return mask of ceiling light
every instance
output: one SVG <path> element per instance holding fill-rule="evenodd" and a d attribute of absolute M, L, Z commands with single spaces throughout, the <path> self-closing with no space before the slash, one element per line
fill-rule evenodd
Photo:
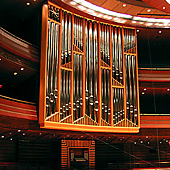
<path fill-rule="evenodd" d="M 105 18 L 108 18 L 108 16 L 106 15 L 102 16 Z"/>
<path fill-rule="evenodd" d="M 165 7 L 162 8 L 165 9 Z"/>
<path fill-rule="evenodd" d="M 132 23 L 137 23 L 137 21 L 132 21 Z"/>
<path fill-rule="evenodd" d="M 149 141 L 148 144 L 150 143 Z"/>
<path fill-rule="evenodd" d="M 137 32 L 139 32 L 139 29 L 137 29 Z"/>
<path fill-rule="evenodd" d="M 143 141 L 140 142 L 143 143 Z"/>
<path fill-rule="evenodd" d="M 160 145 L 162 143 L 160 140 Z"/>
<path fill-rule="evenodd" d="M 35 2 L 36 0 L 33 1 Z"/>
<path fill-rule="evenodd" d="M 159 33 L 161 34 L 162 32 L 160 29 Z"/>
<path fill-rule="evenodd" d="M 145 91 L 148 89 L 144 88 L 144 92 Z"/>
<path fill-rule="evenodd" d="M 14 75 L 17 75 L 19 73 L 15 72 L 14 71 Z"/>
<path fill-rule="evenodd" d="M 146 93 L 142 92 L 142 96 L 143 95 Z"/>
<path fill-rule="evenodd" d="M 166 0 L 167 3 L 170 4 L 170 0 Z"/>
<path fill-rule="evenodd" d="M 111 19 L 113 18 L 110 16 L 108 16 L 109 21 Z"/>
<path fill-rule="evenodd" d="M 6 136 L 1 136 L 1 138 L 4 138 Z"/>
<path fill-rule="evenodd" d="M 21 70 L 22 71 L 25 69 L 22 67 Z"/>
<path fill-rule="evenodd" d="M 14 139 L 10 138 L 11 141 Z"/>
<path fill-rule="evenodd" d="M 126 4 L 121 5 L 124 7 L 126 7 Z"/>
<path fill-rule="evenodd" d="M 136 145 L 136 142 L 133 143 Z"/>
<path fill-rule="evenodd" d="M 72 5 L 76 5 L 76 2 L 72 1 L 69 3 Z"/>
<path fill-rule="evenodd" d="M 0 57 L 0 62 L 2 60 Z"/>
<path fill-rule="evenodd" d="M 39 133 L 40 136 L 42 133 Z"/>
<path fill-rule="evenodd" d="M 151 9 L 148 9 L 147 12 L 151 12 Z"/>
<path fill-rule="evenodd" d="M 170 91 L 170 89 L 167 89 L 167 91 Z"/>
<path fill-rule="evenodd" d="M 97 17 L 102 17 L 102 14 L 98 14 Z"/>
<path fill-rule="evenodd" d="M 86 8 L 80 5 L 77 7 L 82 10 L 86 10 Z"/>
<path fill-rule="evenodd" d="M 21 132 L 21 130 L 18 130 L 18 132 Z"/>
<path fill-rule="evenodd" d="M 30 2 L 27 2 L 26 5 L 29 6 L 30 6 Z"/>
<path fill-rule="evenodd" d="M 23 133 L 23 136 L 25 136 L 25 133 Z"/>
<path fill-rule="evenodd" d="M 148 136 L 145 137 L 148 138 Z"/>

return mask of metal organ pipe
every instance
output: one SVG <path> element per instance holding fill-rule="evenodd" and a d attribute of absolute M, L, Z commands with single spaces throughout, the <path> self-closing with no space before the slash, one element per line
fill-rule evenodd
<path fill-rule="evenodd" d="M 69 12 L 62 10 L 61 13 L 62 17 L 60 23 L 48 21 L 48 38 L 46 74 L 46 118 L 51 117 L 56 113 L 60 111 L 60 120 L 56 119 L 59 123 L 69 123 L 94 125 L 111 126 L 125 126 L 127 120 L 136 126 L 138 122 L 137 76 L 136 70 L 137 68 L 135 30 L 128 28 L 124 28 L 94 21 L 83 18 L 74 14 L 70 14 Z M 61 46 L 60 51 L 61 55 L 59 57 L 59 29 L 61 29 Z M 60 84 L 57 84 L 59 75 L 58 70 L 61 70 L 61 77 Z M 51 12 L 49 16 L 54 18 L 60 15 L 56 16 Z M 49 11 L 57 10 L 50 6 Z M 60 108 L 57 108 L 57 102 L 60 102 Z M 72 117 L 72 122 L 67 118 Z M 85 113 L 81 112 L 85 107 Z M 60 101 L 58 98 L 58 94 L 60 94 Z M 73 105 L 73 112 L 70 110 Z M 61 65 L 58 65 L 59 61 L 61 61 Z M 58 88 L 60 85 L 60 90 L 58 93 Z M 125 118 L 125 109 L 127 114 Z M 97 84 L 101 82 L 101 86 Z M 55 119 L 51 119 L 50 120 L 55 121 Z M 124 104 L 126 104 L 126 109 Z"/>

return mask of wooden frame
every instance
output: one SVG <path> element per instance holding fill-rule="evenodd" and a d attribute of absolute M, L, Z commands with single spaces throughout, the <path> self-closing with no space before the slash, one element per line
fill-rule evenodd
<path fill-rule="evenodd" d="M 94 170 L 95 168 L 95 141 L 91 141 L 75 140 L 62 140 L 61 143 L 61 168 L 62 170 L 66 170 L 70 168 L 69 161 L 69 149 L 72 148 L 87 148 L 89 151 L 89 168 L 90 170 Z"/>

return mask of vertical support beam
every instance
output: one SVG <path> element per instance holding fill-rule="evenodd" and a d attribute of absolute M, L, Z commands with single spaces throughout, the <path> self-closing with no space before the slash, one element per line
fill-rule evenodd
<path fill-rule="evenodd" d="M 58 83 L 57 81 L 58 89 L 58 104 L 57 102 L 58 107 L 56 108 L 58 108 L 59 116 L 59 122 L 60 120 L 60 97 L 61 91 L 60 93 L 61 89 L 60 91 L 61 87 L 60 89 L 61 83 L 61 51 L 62 37 L 62 27 L 61 29 L 62 25 L 62 9 L 60 9 L 60 22 L 61 24 L 59 26 L 59 45 L 58 60 L 58 81 L 57 79 Z"/>
<path fill-rule="evenodd" d="M 102 110 L 102 102 L 101 87 L 101 69 L 100 64 L 101 60 L 100 62 L 101 58 L 101 50 L 100 52 L 101 46 L 101 39 L 100 35 L 101 27 L 100 22 L 98 22 L 98 36 L 97 34 L 98 38 L 98 65 L 99 63 L 98 68 L 98 97 L 99 105 L 98 116 L 98 120 L 99 126 L 101 126 L 101 122 Z"/>
<path fill-rule="evenodd" d="M 40 126 L 42 125 L 43 127 L 42 122 L 43 124 L 45 120 L 46 110 L 46 77 L 47 71 L 46 73 L 47 57 L 47 51 L 48 33 L 48 5 L 46 4 L 44 4 L 42 8 L 42 26 L 41 43 L 41 52 L 40 69 L 40 84 L 39 101 L 39 120 Z"/>
<path fill-rule="evenodd" d="M 124 92 L 123 90 L 124 102 L 123 100 L 124 104 L 124 114 L 125 124 L 125 128 L 127 125 L 127 121 L 126 120 L 127 116 L 127 112 L 126 107 L 127 109 L 126 103 L 126 99 L 127 101 L 126 96 L 126 80 L 125 79 L 126 75 L 125 77 L 126 72 L 125 67 L 125 63 L 124 48 L 124 28 L 122 28 L 122 50 L 123 54 L 122 52 L 123 57 L 122 55 L 123 59 L 123 80 Z"/>
<path fill-rule="evenodd" d="M 137 112 L 138 116 L 137 114 L 138 120 L 138 127 L 140 127 L 140 114 L 139 99 L 139 88 L 138 73 L 138 65 L 137 50 L 137 38 L 136 27 L 135 29 L 135 37 L 136 51 L 135 50 L 136 54 L 136 78 L 137 88 L 136 86 L 137 90 L 137 94 L 136 101 L 137 99 L 137 104 L 138 114 Z"/>
<path fill-rule="evenodd" d="M 86 101 L 85 96 L 85 82 L 86 84 L 85 79 L 85 68 L 86 70 L 85 65 L 85 55 L 86 57 L 85 52 L 86 47 L 85 44 L 85 18 L 83 18 L 83 34 L 82 32 L 83 36 L 82 35 L 83 39 L 83 59 L 82 74 L 82 97 L 83 101 L 82 110 L 82 115 L 84 118 L 85 113 L 86 103 L 85 99 Z"/>
<path fill-rule="evenodd" d="M 71 62 L 72 66 L 71 77 L 71 89 L 70 94 L 71 92 L 70 96 L 71 108 L 72 122 L 71 122 L 72 124 L 74 120 L 73 117 L 74 119 L 73 110 L 73 94 L 74 82 L 73 84 L 74 80 L 74 74 L 73 76 L 74 71 L 73 73 L 74 62 L 73 47 L 74 36 L 73 38 L 74 34 L 74 27 L 73 29 L 74 21 L 74 16 L 72 13 L 72 17 L 71 15 L 72 19 L 71 28 Z"/>
<path fill-rule="evenodd" d="M 111 36 L 112 38 L 111 34 L 112 36 L 111 31 L 111 25 L 109 25 L 109 44 L 110 58 L 110 69 L 111 67 L 110 72 L 110 110 L 111 108 L 110 115 L 110 121 L 112 127 L 113 125 L 113 98 L 112 93 L 113 95 L 112 82 L 112 47 Z"/>

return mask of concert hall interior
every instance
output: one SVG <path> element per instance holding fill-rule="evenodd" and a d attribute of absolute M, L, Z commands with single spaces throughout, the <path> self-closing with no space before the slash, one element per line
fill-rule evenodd
<path fill-rule="evenodd" d="M 114 170 L 170 169 L 170 50 L 170 0 L 164 0 L 34 0 L 1 0 L 0 5 L 0 170 L 18 170 L 22 169 L 31 170 Z"/>

